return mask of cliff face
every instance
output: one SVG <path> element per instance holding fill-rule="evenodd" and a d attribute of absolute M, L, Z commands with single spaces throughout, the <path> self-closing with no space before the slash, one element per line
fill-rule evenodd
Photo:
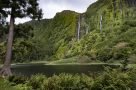
<path fill-rule="evenodd" d="M 79 14 L 71 11 L 64 11 L 60 13 L 57 14 L 54 19 L 48 20 L 43 20 L 39 22 L 30 22 L 30 24 L 34 26 L 34 32 L 35 34 L 33 40 L 34 41 L 37 48 L 36 54 L 39 54 L 39 58 L 44 59 L 42 58 L 49 59 L 59 59 L 77 56 L 87 56 L 92 60 L 102 60 L 100 61 L 119 60 L 125 59 L 127 58 L 131 60 L 131 59 L 136 58 L 136 27 L 136 1 L 134 0 L 98 0 L 97 2 L 93 4 L 88 8 L 87 12 L 83 14 Z"/>
<path fill-rule="evenodd" d="M 104 61 L 115 60 L 121 60 L 126 58 L 132 60 L 132 56 L 133 58 L 135 57 L 136 59 L 136 53 L 134 48 L 136 45 L 134 42 L 136 41 L 136 30 L 135 32 L 136 26 L 136 11 L 135 0 L 99 0 L 99 1 L 91 5 L 88 9 L 86 13 L 81 16 L 84 18 L 84 23 L 86 23 L 86 26 L 82 24 L 81 27 L 84 26 L 86 27 L 80 31 L 84 32 L 87 30 L 90 32 L 86 35 L 85 33 L 83 36 L 83 37 L 78 44 L 77 44 L 71 49 L 71 53 L 76 54 L 78 54 L 73 51 L 77 50 L 81 55 L 86 55 L 90 57 L 91 57 L 92 60 L 100 60 Z M 77 48 L 77 46 L 79 47 L 81 48 Z M 133 47 L 131 46 L 132 44 L 133 46 Z"/>
<path fill-rule="evenodd" d="M 95 3 L 89 7 L 86 13 L 86 21 L 89 25 L 89 23 L 93 24 L 88 26 L 94 26 L 90 29 L 92 30 L 93 29 L 98 29 L 100 28 L 99 24 L 100 25 L 101 16 L 103 18 L 102 23 L 103 21 L 103 28 L 108 26 L 110 25 L 111 27 L 116 24 L 116 25 L 120 25 L 122 22 L 122 20 L 124 20 L 128 18 L 132 19 L 135 18 L 135 12 L 132 11 L 135 11 L 135 4 L 136 6 L 135 2 L 136 2 L 135 0 L 99 0 L 99 1 Z"/>

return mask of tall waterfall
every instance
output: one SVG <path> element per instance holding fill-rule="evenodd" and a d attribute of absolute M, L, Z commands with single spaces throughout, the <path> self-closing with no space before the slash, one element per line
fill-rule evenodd
<path fill-rule="evenodd" d="M 88 34 L 89 30 L 89 26 L 86 26 L 86 34 Z"/>
<path fill-rule="evenodd" d="M 80 31 L 81 25 L 81 21 L 80 14 L 78 18 L 78 22 L 77 33 L 77 39 L 79 42 L 80 38 Z"/>
<path fill-rule="evenodd" d="M 123 4 L 122 0 L 120 0 L 119 4 L 120 10 L 121 15 L 123 15 L 123 9 L 122 11 L 123 6 L 122 2 Z"/>
<path fill-rule="evenodd" d="M 103 16 L 101 14 L 100 19 L 100 32 L 102 32 L 102 24 Z"/>

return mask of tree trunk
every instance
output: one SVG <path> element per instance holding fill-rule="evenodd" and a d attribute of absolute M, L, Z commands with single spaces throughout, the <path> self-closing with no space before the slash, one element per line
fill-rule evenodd
<path fill-rule="evenodd" d="M 7 47 L 6 56 L 4 64 L 0 72 L 0 75 L 4 76 L 8 76 L 12 75 L 11 68 L 10 69 L 11 65 L 12 51 L 13 38 L 14 34 L 14 17 L 15 16 L 11 15 L 10 20 L 9 32 L 8 36 Z"/>

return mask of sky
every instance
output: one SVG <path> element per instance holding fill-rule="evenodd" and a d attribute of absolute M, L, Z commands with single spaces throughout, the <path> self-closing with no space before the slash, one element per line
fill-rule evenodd
<path fill-rule="evenodd" d="M 59 12 L 60 12 L 64 10 L 70 10 L 75 11 L 79 13 L 82 13 L 86 11 L 88 6 L 95 2 L 98 0 L 40 0 L 39 3 L 40 8 L 42 8 L 43 12 L 43 18 L 49 19 L 54 17 L 58 11 Z M 30 20 L 29 18 L 25 18 L 23 19 L 16 19 L 16 24 L 21 23 L 23 23 Z"/>

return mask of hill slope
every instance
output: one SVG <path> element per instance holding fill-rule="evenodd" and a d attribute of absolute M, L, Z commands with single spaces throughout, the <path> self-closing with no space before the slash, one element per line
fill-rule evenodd
<path fill-rule="evenodd" d="M 54 60 L 72 57 L 78 56 L 79 57 L 86 56 L 90 60 L 97 61 L 95 60 L 106 61 L 111 61 L 128 59 L 132 61 L 132 62 L 135 61 L 136 57 L 136 1 L 134 0 L 98 0 L 97 2 L 93 4 L 88 8 L 87 12 L 83 14 L 79 14 L 75 12 L 69 11 L 64 11 L 56 15 L 55 18 L 48 20 L 43 20 L 39 22 L 35 21 L 29 22 L 30 24 L 34 26 L 34 34 L 33 41 L 35 42 L 36 50 L 32 52 L 34 56 L 37 56 L 37 59 Z"/>
<path fill-rule="evenodd" d="M 69 47 L 69 45 L 70 41 L 76 37 L 76 33 L 77 21 L 78 13 L 71 11 L 64 11 L 60 13 L 58 13 L 53 19 L 45 20 L 47 19 L 39 21 L 41 22 L 33 21 L 28 23 L 34 26 L 34 34 L 33 41 L 36 42 L 35 45 L 37 49 L 34 56 L 36 56 L 38 55 L 37 59 L 43 59 L 43 57 L 47 59 L 47 58 L 56 59 L 64 58 L 65 57 L 65 53 L 68 51 Z"/>

